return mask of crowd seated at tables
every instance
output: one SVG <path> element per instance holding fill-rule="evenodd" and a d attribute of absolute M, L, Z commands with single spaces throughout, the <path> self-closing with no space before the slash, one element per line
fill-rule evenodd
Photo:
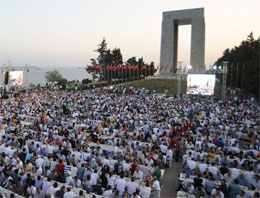
<path fill-rule="evenodd" d="M 160 120 L 147 112 L 156 114 L 154 103 L 163 99 L 158 96 L 152 96 L 144 90 L 140 90 L 134 95 L 112 93 L 108 95 L 100 94 L 90 91 L 77 92 L 73 94 L 65 91 L 55 91 L 51 92 L 45 91 L 27 94 L 11 98 L 2 105 L 0 118 L 1 122 L 0 169 L 0 185 L 9 192 L 28 197 L 116 197 L 160 197 L 161 187 L 160 183 L 165 169 L 171 165 L 173 155 L 172 148 L 169 144 L 170 130 L 167 126 L 167 131 Z M 114 99 L 118 99 L 119 103 L 115 103 Z"/>
<path fill-rule="evenodd" d="M 138 198 L 160 197 L 161 187 L 160 183 L 166 168 L 173 166 L 172 161 L 178 162 L 183 157 L 183 168 L 180 174 L 177 197 L 259 197 L 259 191 L 259 115 L 260 109 L 257 103 L 247 98 L 228 97 L 226 101 L 215 101 L 209 96 L 184 96 L 180 98 L 170 97 L 160 94 L 155 94 L 143 89 L 133 89 L 129 95 L 124 91 L 111 92 L 105 94 L 94 91 L 40 91 L 22 94 L 4 101 L 1 106 L 0 125 L 1 140 L 0 151 L 0 184 L 11 196 L 12 192 L 22 196 L 33 197 L 130 197 Z"/>

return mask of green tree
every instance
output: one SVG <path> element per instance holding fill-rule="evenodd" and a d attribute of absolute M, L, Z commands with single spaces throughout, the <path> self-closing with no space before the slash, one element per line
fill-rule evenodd
<path fill-rule="evenodd" d="M 60 73 L 56 70 L 52 70 L 54 71 L 50 71 L 46 72 L 44 76 L 47 82 L 57 82 L 62 79 L 64 79 Z"/>
<path fill-rule="evenodd" d="M 121 65 L 123 62 L 123 56 L 122 56 L 120 48 L 114 48 L 111 52 L 111 50 L 107 48 L 107 43 L 105 39 L 104 37 L 103 39 L 96 50 L 93 50 L 98 53 L 98 57 L 96 59 L 94 58 L 90 58 L 91 64 L 86 67 L 86 71 L 92 75 L 93 79 L 94 80 L 100 78 L 98 79 L 109 80 L 109 81 L 112 79 L 110 79 L 112 75 L 105 71 L 104 73 L 104 67 L 106 67 L 108 65 Z M 97 64 L 100 68 L 101 66 L 100 70 L 96 70 L 90 69 Z"/>
<path fill-rule="evenodd" d="M 259 45 L 260 39 L 254 39 L 252 31 L 247 37 L 247 39 L 241 42 L 239 46 L 235 46 L 235 47 L 231 49 L 227 49 L 223 52 L 223 56 L 218 59 L 215 63 L 217 65 L 221 65 L 224 60 L 229 62 L 227 78 L 227 82 L 228 86 L 242 88 L 259 97 L 259 69 L 260 65 L 259 58 L 260 54 L 259 53 Z M 244 69 L 242 68 L 244 64 Z"/>

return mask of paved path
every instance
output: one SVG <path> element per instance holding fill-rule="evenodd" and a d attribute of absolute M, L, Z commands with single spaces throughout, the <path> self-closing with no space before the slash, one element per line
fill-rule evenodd
<path fill-rule="evenodd" d="M 176 191 L 178 184 L 178 174 L 179 174 L 181 170 L 182 162 L 173 162 L 171 167 L 166 169 L 165 170 L 164 176 L 161 183 L 164 186 L 161 192 L 161 197 L 164 198 L 172 198 L 176 197 L 177 193 Z"/>

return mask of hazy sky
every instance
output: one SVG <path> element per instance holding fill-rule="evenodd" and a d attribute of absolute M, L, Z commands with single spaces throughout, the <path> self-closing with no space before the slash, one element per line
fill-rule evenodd
<path fill-rule="evenodd" d="M 252 30 L 256 38 L 260 35 L 260 0 L 159 0 L 42 0 L 0 0 L 0 65 L 6 63 L 9 58 L 13 65 L 22 65 L 27 64 L 41 66 L 84 66 L 89 63 L 89 59 L 98 56 L 94 51 L 103 38 L 106 38 L 109 48 L 120 47 L 124 61 L 133 56 L 139 57 L 143 56 L 144 60 L 149 63 L 153 60 L 157 66 L 159 64 L 161 32 L 162 12 L 174 10 L 204 7 L 205 11 L 206 33 L 206 64 L 208 65 L 214 62 L 220 56 L 225 49 L 233 47 L 241 42 Z M 181 26 L 179 33 L 179 60 L 183 61 L 183 64 L 189 64 L 191 28 L 191 26 Z"/>

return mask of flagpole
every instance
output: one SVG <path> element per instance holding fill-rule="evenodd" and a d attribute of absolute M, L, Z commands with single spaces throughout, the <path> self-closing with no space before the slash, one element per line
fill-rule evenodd
<path fill-rule="evenodd" d="M 233 69 L 233 64 L 232 62 L 231 67 L 230 72 L 231 70 L 230 74 L 231 72 L 230 76 L 231 74 L 230 81 L 230 87 L 232 87 L 232 83 Z"/>
<path fill-rule="evenodd" d="M 244 87 L 244 75 L 245 71 L 244 73 L 244 67 L 245 63 L 243 63 L 242 70 L 243 74 L 242 72 L 242 90 Z"/>
<path fill-rule="evenodd" d="M 140 79 L 139 74 L 139 65 L 137 65 L 137 80 L 139 80 Z"/>
<path fill-rule="evenodd" d="M 237 63 L 236 72 L 236 88 L 237 90 L 238 78 L 238 67 L 239 63 Z"/>

